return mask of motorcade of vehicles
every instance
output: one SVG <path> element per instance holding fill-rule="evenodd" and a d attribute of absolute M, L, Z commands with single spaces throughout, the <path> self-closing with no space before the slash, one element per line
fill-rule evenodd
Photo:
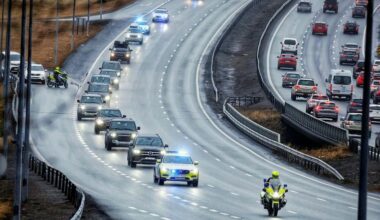
<path fill-rule="evenodd" d="M 329 12 L 333 12 L 337 14 L 338 12 L 339 7 L 338 6 L 338 1 L 336 0 L 324 0 L 323 7 L 323 13 Z"/>
<path fill-rule="evenodd" d="M 169 21 L 169 14 L 167 9 L 165 8 L 156 8 L 158 9 L 154 10 L 152 18 L 152 22 L 157 23 L 161 22 L 166 23 L 170 22 Z"/>
<path fill-rule="evenodd" d="M 88 87 L 85 91 L 86 94 L 97 94 L 101 95 L 102 99 L 106 101 L 109 105 L 112 93 L 111 89 L 109 84 L 99 83 L 90 83 L 89 82 Z"/>
<path fill-rule="evenodd" d="M 328 96 L 321 94 L 312 94 L 308 100 L 307 99 L 306 106 L 306 113 L 311 113 L 316 105 L 317 105 L 318 102 L 323 101 L 329 101 L 329 100 Z"/>
<path fill-rule="evenodd" d="M 135 168 L 137 164 L 142 164 L 155 165 L 157 160 L 162 158 L 169 146 L 164 144 L 161 138 L 158 134 L 145 134 L 143 135 L 139 135 L 133 140 L 133 144 L 129 147 L 128 154 L 128 165 L 133 168 Z"/>
<path fill-rule="evenodd" d="M 297 66 L 297 57 L 295 55 L 291 54 L 282 54 L 278 56 L 277 55 L 278 60 L 278 64 L 277 67 L 279 70 L 285 68 L 289 68 L 295 70 L 296 70 Z"/>
<path fill-rule="evenodd" d="M 108 49 L 110 50 L 110 60 L 113 61 L 118 61 L 121 63 L 125 63 L 130 64 L 131 56 L 133 50 L 129 47 L 129 45 L 128 41 L 122 41 L 124 42 L 118 41 L 114 41 L 113 47 Z"/>
<path fill-rule="evenodd" d="M 355 98 L 351 100 L 347 106 L 347 113 L 360 113 L 362 112 L 363 104 L 363 99 L 361 98 Z"/>
<path fill-rule="evenodd" d="M 298 48 L 299 44 L 297 40 L 298 39 L 293 38 L 284 38 L 280 43 L 282 47 L 281 48 L 281 54 L 287 53 L 285 54 L 291 53 L 295 55 L 299 54 L 298 53 Z"/>
<path fill-rule="evenodd" d="M 287 201 L 285 198 L 285 193 L 288 192 L 287 185 L 287 184 L 282 185 L 279 181 L 271 181 L 271 183 L 267 182 L 267 179 L 264 179 L 264 188 L 262 192 L 261 193 L 261 203 L 263 206 L 268 212 L 268 216 L 274 216 L 274 217 L 278 216 L 278 211 L 281 209 L 286 206 Z"/>
<path fill-rule="evenodd" d="M 111 81 L 110 80 L 112 88 L 119 89 L 120 83 L 120 74 L 119 76 L 118 71 L 113 70 L 109 69 L 102 69 L 99 73 L 100 76 L 106 76 L 110 77 Z"/>
<path fill-rule="evenodd" d="M 120 109 L 116 108 L 101 108 L 103 109 L 99 110 L 95 119 L 94 133 L 98 135 L 101 131 L 105 131 L 109 125 L 111 120 L 114 119 L 126 118 L 126 116 L 121 113 Z"/>
<path fill-rule="evenodd" d="M 327 35 L 328 31 L 328 24 L 324 22 L 318 21 L 314 23 L 313 22 L 312 29 L 312 35 Z"/>
<path fill-rule="evenodd" d="M 128 148 L 133 144 L 133 140 L 136 138 L 138 130 L 140 130 L 140 127 L 136 126 L 136 124 L 134 120 L 129 118 L 113 118 L 115 119 L 111 119 L 109 123 L 106 127 L 105 140 L 105 147 L 107 151 L 111 151 L 113 147 L 128 147 Z"/>
<path fill-rule="evenodd" d="M 330 100 L 331 100 L 335 97 L 342 98 L 346 98 L 347 100 L 351 100 L 353 95 L 353 88 L 352 77 L 351 79 L 352 74 L 351 71 L 347 70 L 339 69 L 332 69 L 329 74 L 327 79 L 325 79 L 326 85 L 326 93 Z"/>
<path fill-rule="evenodd" d="M 77 100 L 78 105 L 77 110 L 77 120 L 80 121 L 84 118 L 95 118 L 97 115 L 99 110 L 103 109 L 105 106 L 104 107 L 105 102 L 100 95 L 96 94 L 85 94 L 81 96 L 81 98 Z"/>
<path fill-rule="evenodd" d="M 154 168 L 153 177 L 154 183 L 158 183 L 160 185 L 164 185 L 165 181 L 186 182 L 189 187 L 190 186 L 197 187 L 199 182 L 199 175 L 198 162 L 192 160 L 191 156 L 185 152 L 179 151 L 166 151 L 162 158 L 163 159 L 158 159 Z"/>
<path fill-rule="evenodd" d="M 299 79 L 296 84 L 292 87 L 291 94 L 291 99 L 294 101 L 296 101 L 297 97 L 302 97 L 307 98 L 313 94 L 317 94 L 318 84 L 315 83 L 313 79 L 307 78 L 301 78 L 303 79 Z"/>
<path fill-rule="evenodd" d="M 300 0 L 300 1 L 297 6 L 297 12 L 311 13 L 312 11 L 312 3 L 308 0 Z"/>
<path fill-rule="evenodd" d="M 285 88 L 290 88 L 295 85 L 298 80 L 298 79 L 303 78 L 303 73 L 302 75 L 296 72 L 286 72 L 286 73 L 282 75 L 282 87 Z"/>

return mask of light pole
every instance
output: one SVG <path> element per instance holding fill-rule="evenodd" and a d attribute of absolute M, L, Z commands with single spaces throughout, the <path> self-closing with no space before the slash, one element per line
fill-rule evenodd
<path fill-rule="evenodd" d="M 55 46 L 54 55 L 55 53 L 54 58 L 54 63 L 57 64 L 58 62 L 58 42 L 59 26 L 59 4 L 58 0 L 56 0 L 56 22 L 55 39 Z"/>
<path fill-rule="evenodd" d="M 89 36 L 89 32 L 90 18 L 90 0 L 88 0 L 87 3 L 87 20 L 86 25 L 87 23 L 86 28 L 86 36 Z"/>
<path fill-rule="evenodd" d="M 76 0 L 74 0 L 73 5 L 73 9 L 72 24 L 72 29 L 71 44 L 71 50 L 75 49 L 74 48 L 74 40 L 75 24 L 75 20 L 76 4 Z"/>

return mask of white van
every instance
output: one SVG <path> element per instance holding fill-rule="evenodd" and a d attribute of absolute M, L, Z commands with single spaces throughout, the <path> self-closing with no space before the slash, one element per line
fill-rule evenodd
<path fill-rule="evenodd" d="M 281 54 L 286 53 L 291 53 L 295 55 L 297 55 L 298 52 L 297 51 L 299 43 L 298 44 L 297 39 L 293 38 L 284 38 L 282 42 L 281 43 L 282 47 L 281 48 Z"/>
<path fill-rule="evenodd" d="M 345 97 L 349 100 L 351 100 L 352 99 L 353 91 L 352 72 L 348 70 L 338 69 L 332 69 L 327 79 L 325 80 L 327 84 L 326 87 L 326 94 L 331 100 L 334 96 L 340 98 Z"/>

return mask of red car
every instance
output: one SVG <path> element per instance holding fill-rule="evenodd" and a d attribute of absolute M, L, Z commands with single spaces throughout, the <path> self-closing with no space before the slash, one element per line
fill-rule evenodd
<path fill-rule="evenodd" d="M 298 59 L 295 55 L 291 54 L 282 54 L 279 56 L 277 56 L 278 60 L 278 69 L 286 68 L 290 68 L 294 70 L 296 70 L 297 64 L 297 59 Z"/>
<path fill-rule="evenodd" d="M 362 87 L 364 83 L 364 72 L 360 72 L 357 78 L 356 79 L 356 86 L 358 87 Z"/>
<path fill-rule="evenodd" d="M 327 35 L 328 29 L 328 25 L 324 22 L 315 22 L 312 27 L 312 34 L 315 35 L 319 34 L 320 35 Z"/>

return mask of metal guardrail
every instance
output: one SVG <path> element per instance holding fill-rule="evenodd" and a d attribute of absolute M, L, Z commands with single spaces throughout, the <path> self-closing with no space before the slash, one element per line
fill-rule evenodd
<path fill-rule="evenodd" d="M 350 138 L 349 143 L 349 147 L 352 153 L 359 154 L 360 152 L 361 143 L 360 139 L 356 138 Z M 370 160 L 373 160 L 380 161 L 380 149 L 372 146 L 369 146 L 369 154 L 368 156 Z"/>
<path fill-rule="evenodd" d="M 29 157 L 29 169 L 34 172 L 38 175 L 42 177 L 44 180 L 60 190 L 74 206 L 77 210 L 71 217 L 72 220 L 80 219 L 83 212 L 84 205 L 85 201 L 85 196 L 83 192 L 77 188 L 77 186 L 68 179 L 64 174 L 57 170 L 51 167 L 44 162 L 38 159 L 31 155 Z"/>
<path fill-rule="evenodd" d="M 276 12 L 269 21 L 264 31 L 261 36 L 258 46 L 256 59 L 257 63 L 257 72 L 260 84 L 269 99 L 278 111 L 282 113 L 282 116 L 288 124 L 294 127 L 310 137 L 327 142 L 333 144 L 348 143 L 348 132 L 345 130 L 325 122 L 310 115 L 293 107 L 289 104 L 280 100 L 278 96 L 277 98 L 272 91 L 276 88 L 271 88 L 267 83 L 263 76 L 263 71 L 261 70 L 261 66 L 260 57 L 263 57 L 263 52 L 261 48 L 263 40 L 271 34 L 268 30 L 273 23 L 277 16 L 286 9 L 292 5 L 290 4 L 296 1 L 294 0 L 289 0 L 281 6 Z"/>
<path fill-rule="evenodd" d="M 331 166 L 325 162 L 319 159 L 300 152 L 281 143 L 277 140 L 274 140 L 264 135 L 266 133 L 258 133 L 263 131 L 254 129 L 258 127 L 258 124 L 248 119 L 237 111 L 232 105 L 228 103 L 228 99 L 225 100 L 223 107 L 223 112 L 232 123 L 239 129 L 253 139 L 265 146 L 269 148 L 278 153 L 289 161 L 297 164 L 307 169 L 312 170 L 319 174 L 328 173 L 333 175 L 340 180 L 344 180 L 344 177 L 335 169 Z"/>

